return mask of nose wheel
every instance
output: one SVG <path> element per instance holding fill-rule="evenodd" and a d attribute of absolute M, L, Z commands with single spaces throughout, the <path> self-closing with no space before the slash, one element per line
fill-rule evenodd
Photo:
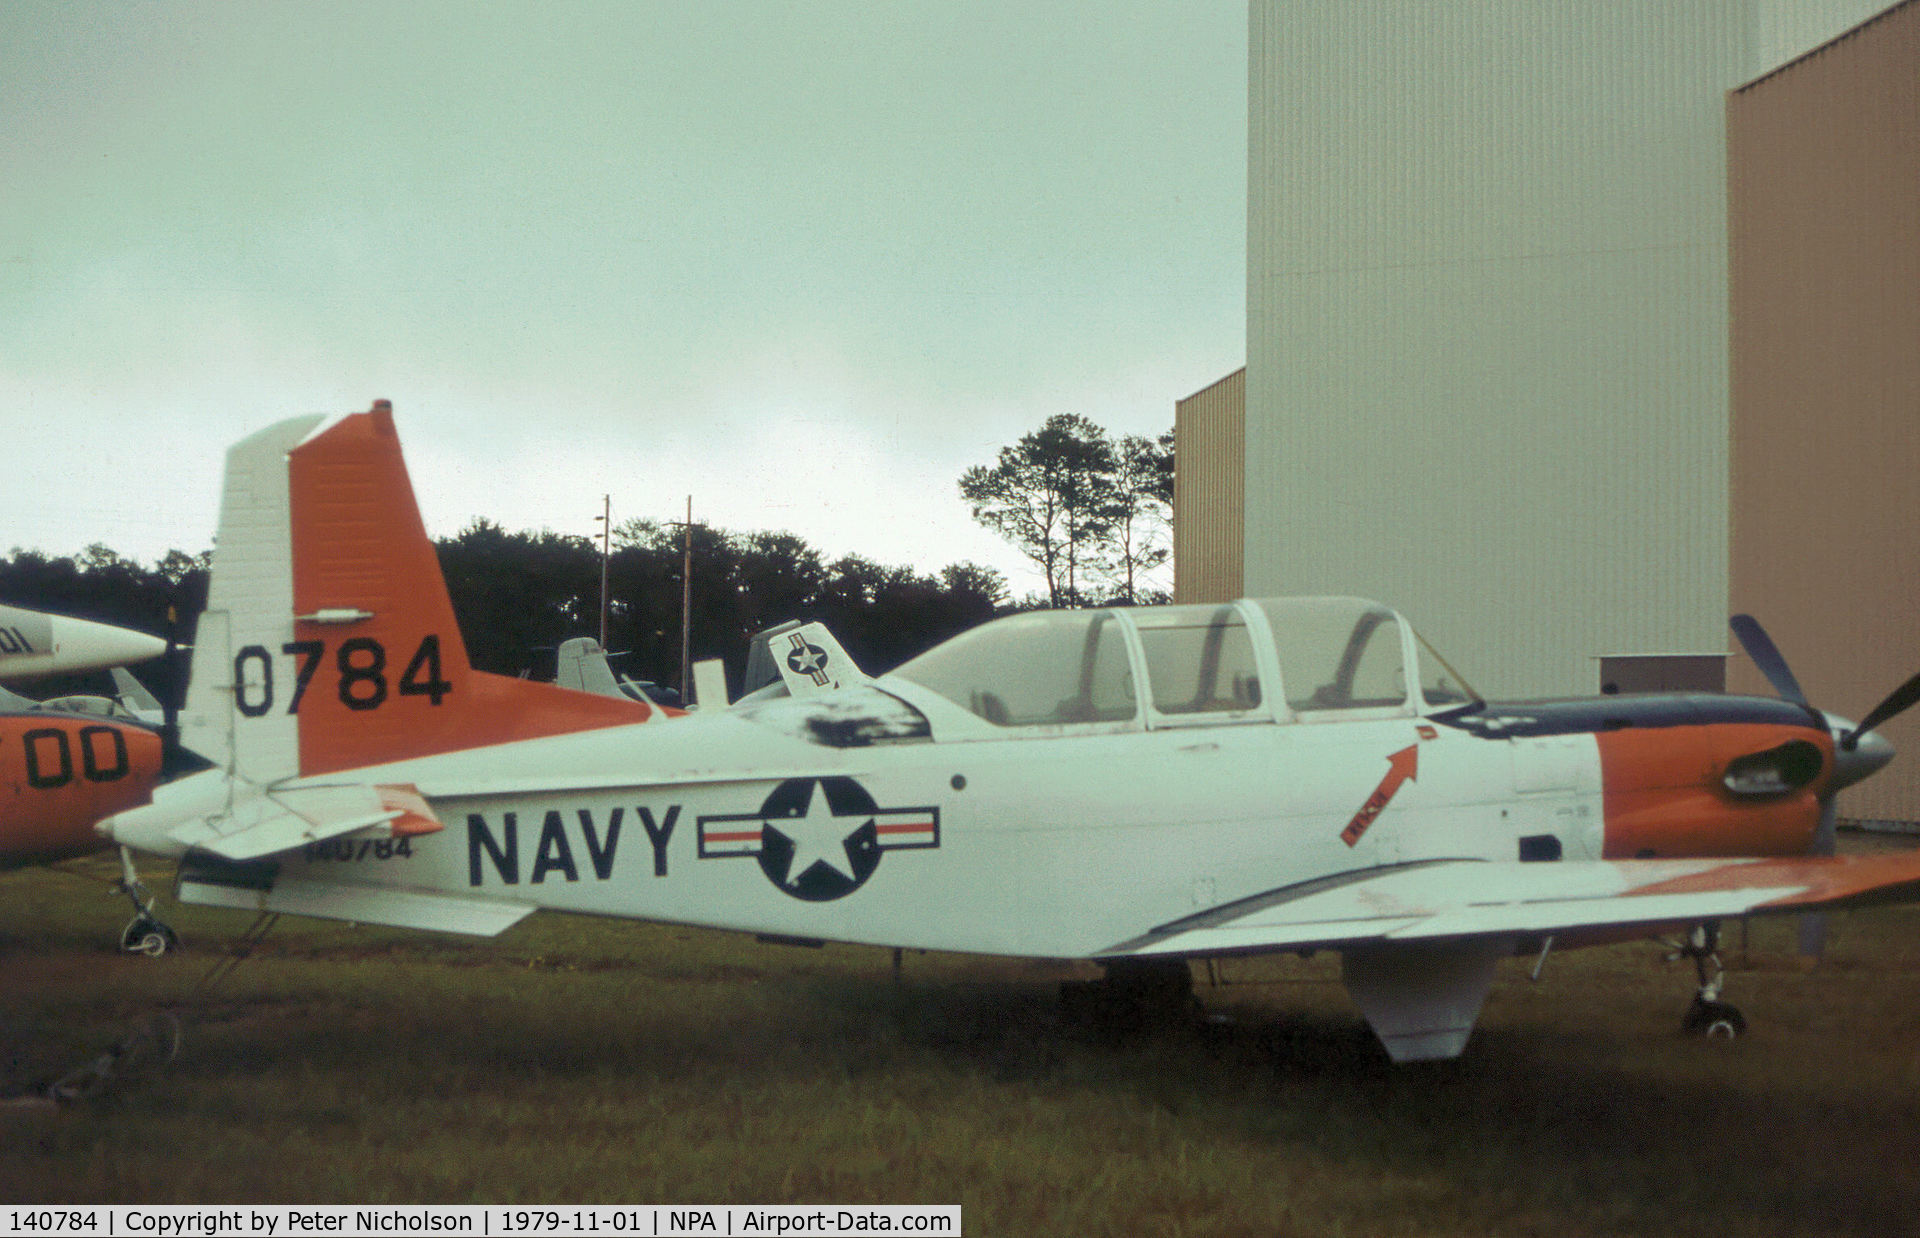
<path fill-rule="evenodd" d="M 1685 1034 L 1712 1039 L 1718 1038 L 1735 1039 L 1746 1032 L 1746 1021 L 1739 1009 L 1731 1004 L 1715 1000 L 1706 1000 L 1696 995 L 1683 1018 L 1682 1029 Z"/>
<path fill-rule="evenodd" d="M 117 891 L 125 894 L 134 905 L 135 915 L 122 932 L 119 948 L 126 953 L 157 957 L 179 947 L 178 935 L 153 913 L 151 895 L 138 877 L 127 849 L 123 847 L 120 851 L 123 876 L 116 886 Z"/>
<path fill-rule="evenodd" d="M 1739 1008 L 1720 1000 L 1724 979 L 1724 968 L 1717 954 L 1719 927 L 1718 922 L 1707 922 L 1694 927 L 1669 959 L 1690 958 L 1694 962 L 1698 979 L 1698 989 L 1683 1018 L 1682 1029 L 1685 1034 L 1712 1039 L 1734 1039 L 1746 1033 L 1747 1023 Z"/>
<path fill-rule="evenodd" d="M 176 933 L 166 924 L 143 912 L 134 916 L 122 932 L 120 943 L 121 950 L 126 953 L 158 957 L 178 947 L 179 941 Z"/>

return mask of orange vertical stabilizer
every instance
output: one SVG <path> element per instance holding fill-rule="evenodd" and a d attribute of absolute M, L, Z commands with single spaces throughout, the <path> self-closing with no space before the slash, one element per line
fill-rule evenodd
<path fill-rule="evenodd" d="M 550 735 L 646 721 L 657 712 L 642 702 L 596 696 L 472 670 L 433 545 L 425 533 L 387 401 L 378 401 L 371 412 L 346 417 L 293 449 L 289 454 L 291 550 L 295 640 L 283 651 L 293 662 L 290 709 L 298 718 L 300 774 L 310 775 Z"/>

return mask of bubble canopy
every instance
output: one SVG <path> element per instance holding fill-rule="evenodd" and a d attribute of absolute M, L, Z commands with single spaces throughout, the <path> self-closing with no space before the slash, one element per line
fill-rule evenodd
<path fill-rule="evenodd" d="M 1300 721 L 1422 715 L 1474 703 L 1479 697 L 1392 609 L 1360 598 L 1307 597 L 1159 607 L 1036 611 L 1010 616 L 965 632 L 894 671 L 892 676 L 932 692 L 997 727 L 1125 729 L 1245 721 Z"/>

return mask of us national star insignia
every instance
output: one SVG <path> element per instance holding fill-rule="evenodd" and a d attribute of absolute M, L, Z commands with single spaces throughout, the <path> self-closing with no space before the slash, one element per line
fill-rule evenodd
<path fill-rule="evenodd" d="M 842 898 L 863 886 L 877 868 L 883 851 L 938 847 L 938 807 L 880 809 L 865 788 L 849 777 L 785 779 L 767 796 L 758 813 L 699 816 L 697 821 L 700 859 L 752 855 L 769 881 L 784 893 L 812 903 Z"/>

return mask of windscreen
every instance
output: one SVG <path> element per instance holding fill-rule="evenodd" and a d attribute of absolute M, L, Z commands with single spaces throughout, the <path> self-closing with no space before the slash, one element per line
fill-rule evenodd
<path fill-rule="evenodd" d="M 1406 704 L 1407 680 L 1400 621 L 1392 610 L 1358 598 L 1289 598 L 1260 600 L 1273 632 L 1288 704 L 1296 712 L 1392 707 Z"/>

